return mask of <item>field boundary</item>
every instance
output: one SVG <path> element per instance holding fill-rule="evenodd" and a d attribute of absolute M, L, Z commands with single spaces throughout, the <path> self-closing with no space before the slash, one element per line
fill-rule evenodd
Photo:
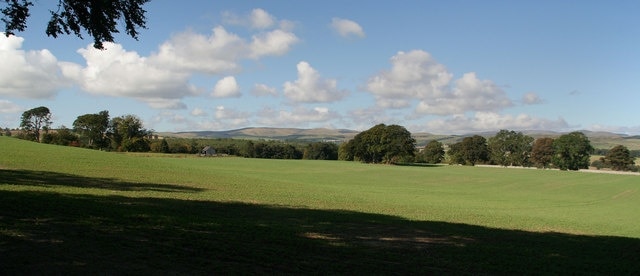
<path fill-rule="evenodd" d="M 587 169 L 581 169 L 577 172 L 596 173 L 610 174 L 627 175 L 631 175 L 640 176 L 640 173 L 636 172 L 620 171 L 607 170 Z M 499 168 L 520 169 L 538 169 L 540 168 L 532 167 L 511 166 L 489 165 L 474 165 L 478 167 L 495 168 Z M 544 170 L 555 170 L 559 171 L 559 169 L 547 168 L 549 169 L 541 169 Z"/>

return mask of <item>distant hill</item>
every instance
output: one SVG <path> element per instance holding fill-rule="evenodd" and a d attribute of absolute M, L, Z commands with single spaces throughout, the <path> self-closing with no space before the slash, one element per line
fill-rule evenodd
<path fill-rule="evenodd" d="M 321 128 L 309 129 L 257 127 L 255 128 L 244 128 L 232 130 L 220 131 L 199 131 L 183 132 L 159 133 L 159 135 L 169 137 L 196 138 L 220 138 L 249 139 L 256 140 L 260 139 L 271 140 L 290 140 L 313 141 L 331 141 L 342 142 L 351 139 L 360 132 L 357 131 L 341 129 L 329 129 Z"/>
<path fill-rule="evenodd" d="M 220 131 L 199 131 L 177 132 L 164 132 L 158 133 L 158 135 L 168 137 L 191 138 L 226 138 L 260 140 L 258 139 L 273 140 L 304 141 L 327 141 L 344 142 L 352 138 L 360 132 L 354 130 L 318 128 L 310 129 L 288 128 L 253 127 Z M 583 130 L 582 132 L 589 137 L 592 144 L 595 148 L 608 149 L 618 145 L 623 145 L 632 150 L 640 150 L 640 135 L 632 136 L 607 132 L 596 132 Z M 460 141 L 465 137 L 471 136 L 476 134 L 488 138 L 496 134 L 496 131 L 461 135 L 454 135 L 423 133 L 414 133 L 412 134 L 416 141 L 418 146 L 422 146 L 432 140 L 437 140 L 445 144 L 452 144 Z M 565 133 L 558 132 L 538 130 L 527 130 L 521 132 L 534 138 L 547 137 L 555 138 Z"/>

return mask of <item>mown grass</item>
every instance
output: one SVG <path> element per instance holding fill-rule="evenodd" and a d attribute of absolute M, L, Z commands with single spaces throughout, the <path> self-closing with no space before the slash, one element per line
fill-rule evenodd
<path fill-rule="evenodd" d="M 120 154 L 38 144 L 0 136 L 0 274 L 257 274 L 539 274 L 634 274 L 640 271 L 639 177 L 623 175 L 599 175 L 571 172 L 462 167 L 456 166 L 432 167 L 370 165 L 348 162 L 269 160 L 233 158 L 177 158 L 164 156 Z"/>

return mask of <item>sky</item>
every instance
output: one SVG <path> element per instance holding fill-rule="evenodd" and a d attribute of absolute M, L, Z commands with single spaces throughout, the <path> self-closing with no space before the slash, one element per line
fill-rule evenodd
<path fill-rule="evenodd" d="M 440 134 L 461 134 L 499 130 L 604 131 L 635 135 L 640 133 L 640 1 L 525 1 L 358 1 L 292 1 L 170 1 L 154 0 L 145 5 L 148 28 L 140 30 L 138 41 L 120 33 L 114 43 L 105 43 L 106 50 L 94 50 L 91 37 L 62 36 L 55 39 L 44 34 L 51 7 L 47 1 L 36 2 L 26 31 L 10 36 L 0 35 L 0 128 L 18 128 L 23 111 L 40 106 L 48 106 L 53 116 L 53 127 L 70 127 L 78 116 L 108 110 L 111 117 L 133 114 L 143 120 L 145 128 L 161 132 L 228 130 L 247 127 L 321 128 L 365 130 L 379 123 L 402 125 L 410 131 Z"/>

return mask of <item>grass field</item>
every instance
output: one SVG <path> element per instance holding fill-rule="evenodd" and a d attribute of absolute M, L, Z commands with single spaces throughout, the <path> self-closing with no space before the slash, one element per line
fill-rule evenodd
<path fill-rule="evenodd" d="M 365 274 L 636 274 L 640 268 L 640 177 L 633 175 L 613 175 L 543 170 L 525 170 L 452 166 L 390 166 L 331 161 L 269 160 L 234 158 L 198 158 L 183 156 L 123 154 L 38 144 L 0 136 L 0 274 L 76 274 L 83 273 L 130 274 Z"/>

